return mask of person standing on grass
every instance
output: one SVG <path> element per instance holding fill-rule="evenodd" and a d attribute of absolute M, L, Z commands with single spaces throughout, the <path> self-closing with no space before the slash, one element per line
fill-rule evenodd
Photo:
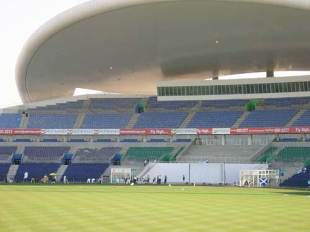
<path fill-rule="evenodd" d="M 183 175 L 182 178 L 183 184 L 185 181 L 185 175 Z"/>
<path fill-rule="evenodd" d="M 164 184 L 168 183 L 167 182 L 167 175 L 165 175 L 164 178 Z"/>
<path fill-rule="evenodd" d="M 28 177 L 28 173 L 27 170 L 24 174 L 24 178 L 23 181 L 26 182 L 27 182 Z"/>

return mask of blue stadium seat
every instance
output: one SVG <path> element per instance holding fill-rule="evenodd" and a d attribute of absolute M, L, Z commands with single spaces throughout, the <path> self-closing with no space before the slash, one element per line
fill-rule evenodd
<path fill-rule="evenodd" d="M 59 110 L 76 109 L 81 109 L 83 106 L 84 100 L 77 100 L 79 101 L 69 102 L 62 103 L 58 103 L 55 105 L 49 105 L 41 107 L 37 107 L 36 110 Z"/>
<path fill-rule="evenodd" d="M 294 115 L 297 112 L 294 110 L 258 110 L 251 112 L 245 120 L 241 123 L 240 127 L 284 127 L 288 122 Z"/>
<path fill-rule="evenodd" d="M 20 126 L 21 120 L 21 116 L 20 114 L 12 113 L 3 113 L 5 114 L 0 114 L 0 128 L 19 128 Z"/>
<path fill-rule="evenodd" d="M 282 106 L 286 106 L 297 105 L 305 104 L 309 103 L 310 98 L 278 98 L 274 99 L 265 99 L 264 101 L 264 105 Z"/>
<path fill-rule="evenodd" d="M 43 175 L 48 175 L 51 173 L 56 173 L 60 165 L 61 164 L 51 163 L 24 163 L 19 166 L 17 173 L 15 177 L 15 181 L 18 182 L 19 182 L 23 181 L 24 173 L 27 172 L 28 172 L 28 181 L 29 181 L 33 178 L 37 179 L 35 180 L 40 180 L 45 176 Z"/>
<path fill-rule="evenodd" d="M 308 111 L 304 111 L 306 112 L 299 117 L 301 118 L 299 118 L 294 122 L 292 126 L 309 126 L 310 124 L 310 110 L 306 110 Z"/>
<path fill-rule="evenodd" d="M 6 178 L 6 176 L 10 167 L 10 164 L 8 163 L 0 163 L 0 182 L 5 182 Z"/>
<path fill-rule="evenodd" d="M 66 153 L 69 151 L 70 147 L 25 147 L 24 154 L 28 159 L 34 162 L 39 161 L 56 162 L 60 161 L 60 160 L 64 153 Z"/>
<path fill-rule="evenodd" d="M 53 113 L 49 114 L 35 113 L 31 113 L 30 116 L 28 124 L 28 128 L 33 128 L 54 129 L 72 129 L 74 126 L 77 116 L 77 114 L 55 114 Z"/>
<path fill-rule="evenodd" d="M 238 119 L 241 116 L 242 112 L 238 111 L 212 111 L 210 112 L 197 112 L 187 126 L 189 128 L 229 128 L 233 126 L 233 125 Z"/>
<path fill-rule="evenodd" d="M 137 122 L 134 127 L 135 128 L 176 128 L 180 127 L 180 126 L 186 117 L 188 113 L 184 112 L 144 112 L 143 114 L 142 112 Z"/>
<path fill-rule="evenodd" d="M 202 102 L 201 106 L 204 107 L 224 108 L 229 107 L 233 107 L 231 106 L 238 107 L 242 107 L 246 105 L 248 101 L 249 100 L 210 100 L 206 101 L 202 101 Z"/>
<path fill-rule="evenodd" d="M 105 147 L 103 148 L 97 148 L 99 149 L 93 148 L 85 148 L 79 149 L 76 153 L 74 162 L 79 163 L 92 163 L 97 162 L 105 163 L 109 162 L 112 157 L 122 149 L 118 147 Z"/>
<path fill-rule="evenodd" d="M 197 103 L 197 101 L 157 101 L 157 97 L 149 97 L 148 104 L 148 108 L 158 108 L 174 110 L 181 108 L 190 108 L 194 107 Z"/>
<path fill-rule="evenodd" d="M 11 162 L 12 153 L 13 155 L 16 152 L 17 148 L 18 147 L 12 146 L 1 146 L 0 149 L 0 161 L 3 162 Z"/>
<path fill-rule="evenodd" d="M 90 108 L 95 109 L 108 109 L 106 110 L 115 109 L 134 109 L 135 105 L 142 100 L 139 98 L 93 98 L 95 99 L 91 99 Z"/>
<path fill-rule="evenodd" d="M 98 113 L 96 114 L 87 114 L 81 127 L 82 128 L 90 129 L 103 128 L 126 128 L 132 114 L 128 113 Z"/>
<path fill-rule="evenodd" d="M 69 165 L 64 174 L 69 182 L 86 182 L 88 178 L 92 179 L 93 178 L 98 179 L 104 172 L 109 166 L 109 164 L 108 163 L 100 164 L 74 163 L 70 165 Z"/>
<path fill-rule="evenodd" d="M 288 179 L 284 181 L 281 185 L 281 186 L 288 187 L 309 187 L 308 181 L 310 180 L 310 168 L 308 168 L 304 171 L 302 171 L 299 173 L 294 175 Z"/>

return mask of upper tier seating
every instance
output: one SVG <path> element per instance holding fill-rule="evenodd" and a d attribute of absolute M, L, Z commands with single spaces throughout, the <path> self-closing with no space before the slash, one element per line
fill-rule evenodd
<path fill-rule="evenodd" d="M 241 107 L 245 106 L 248 101 L 249 100 L 210 100 L 206 101 L 202 101 L 201 107 L 208 107 L 223 108 L 235 106 L 236 107 Z"/>
<path fill-rule="evenodd" d="M 159 160 L 164 157 L 168 155 L 170 156 L 173 153 L 171 152 L 175 149 L 172 147 L 130 147 L 127 152 L 126 156 L 127 160 L 143 161 L 147 159 L 152 161 L 153 160 Z"/>
<path fill-rule="evenodd" d="M 215 112 L 197 112 L 187 126 L 189 128 L 227 128 L 232 127 L 239 117 L 241 116 L 242 112 L 236 111 L 219 111 Z"/>
<path fill-rule="evenodd" d="M 292 126 L 309 126 L 310 124 L 310 110 L 308 110 L 303 113 L 305 114 L 303 114 L 294 122 Z"/>
<path fill-rule="evenodd" d="M 103 99 L 97 98 L 93 98 L 95 99 L 91 99 L 91 101 L 90 108 L 95 109 L 104 109 L 108 110 L 113 109 L 134 109 L 134 107 L 137 103 L 141 101 L 141 99 L 139 98 L 101 98 Z"/>
<path fill-rule="evenodd" d="M 86 179 L 91 179 L 95 178 L 97 180 L 104 172 L 109 166 L 110 165 L 106 163 L 100 164 L 96 164 L 82 163 L 84 164 L 79 163 L 75 163 L 70 165 L 69 165 L 64 174 L 69 182 L 85 182 L 88 180 Z"/>
<path fill-rule="evenodd" d="M 81 109 L 83 106 L 84 100 L 79 100 L 77 101 L 61 103 L 57 103 L 56 105 L 52 105 L 37 107 L 36 110 L 59 110 L 76 109 Z"/>
<path fill-rule="evenodd" d="M 10 164 L 6 163 L 0 163 L 0 182 L 4 182 L 6 178 L 6 176 L 10 167 Z"/>
<path fill-rule="evenodd" d="M 134 127 L 135 128 L 176 128 L 180 127 L 180 126 L 185 119 L 188 113 L 184 112 L 144 112 L 143 114 L 142 112 L 137 122 Z"/>
<path fill-rule="evenodd" d="M 35 113 L 31 113 L 30 116 L 28 124 L 28 128 L 33 128 L 54 129 L 72 129 L 74 125 L 77 118 L 77 114 L 58 114 L 50 113 L 52 114 Z"/>
<path fill-rule="evenodd" d="M 290 106 L 306 104 L 309 102 L 310 98 L 279 98 L 277 99 L 265 99 L 264 101 L 264 105 L 282 106 Z"/>
<path fill-rule="evenodd" d="M 74 162 L 79 163 L 84 163 L 82 162 L 89 163 L 95 163 L 104 162 L 106 163 L 110 161 L 113 156 L 121 150 L 120 148 L 110 147 L 104 147 L 106 148 L 96 149 L 86 148 L 80 149 L 77 151 L 74 159 Z"/>
<path fill-rule="evenodd" d="M 66 153 L 69 151 L 70 147 L 25 147 L 24 154 L 24 159 L 25 161 L 36 162 L 59 162 L 64 153 Z"/>
<path fill-rule="evenodd" d="M 285 148 L 279 152 L 276 159 L 282 161 L 290 162 L 299 161 L 304 161 L 308 159 L 310 159 L 310 147 L 287 147 Z"/>
<path fill-rule="evenodd" d="M 0 162 L 7 162 L 11 161 L 8 159 L 10 158 L 12 154 L 16 152 L 17 148 L 16 146 L 1 146 L 0 149 Z"/>
<path fill-rule="evenodd" d="M 304 171 L 299 172 L 301 173 L 296 174 L 290 178 L 284 181 L 281 185 L 281 186 L 292 187 L 309 187 L 308 181 L 310 180 L 310 168 L 308 168 Z"/>
<path fill-rule="evenodd" d="M 81 127 L 82 128 L 90 129 L 103 128 L 126 128 L 129 121 L 131 117 L 131 113 L 99 113 L 95 114 L 87 114 L 84 119 L 84 121 Z"/>
<path fill-rule="evenodd" d="M 30 181 L 33 177 L 34 178 L 37 180 L 41 180 L 45 175 L 49 175 L 51 173 L 56 173 L 60 165 L 61 164 L 49 163 L 24 163 L 20 165 L 18 169 L 15 177 L 15 181 L 19 182 L 23 181 L 25 171 L 26 172 L 28 172 L 28 180 L 26 181 Z"/>
<path fill-rule="evenodd" d="M 3 113 L 5 114 L 0 114 L 0 128 L 19 128 L 20 126 L 21 120 L 21 116 L 20 114 L 12 113 Z"/>
<path fill-rule="evenodd" d="M 241 123 L 240 127 L 284 127 L 288 122 L 294 115 L 297 112 L 294 110 L 256 110 L 251 112 L 245 120 Z"/>
<path fill-rule="evenodd" d="M 182 108 L 190 108 L 194 107 L 197 103 L 197 101 L 157 101 L 157 97 L 150 97 L 148 101 L 148 108 L 160 108 L 165 109 L 174 110 Z"/>

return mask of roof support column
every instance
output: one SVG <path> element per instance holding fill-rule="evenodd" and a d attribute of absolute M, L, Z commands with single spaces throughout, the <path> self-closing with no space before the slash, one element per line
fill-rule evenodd
<path fill-rule="evenodd" d="M 219 74 L 218 70 L 213 70 L 212 75 L 212 80 L 219 80 Z"/>
<path fill-rule="evenodd" d="M 266 77 L 269 78 L 270 76 L 270 78 L 274 77 L 274 69 L 272 68 L 268 68 L 266 71 Z"/>

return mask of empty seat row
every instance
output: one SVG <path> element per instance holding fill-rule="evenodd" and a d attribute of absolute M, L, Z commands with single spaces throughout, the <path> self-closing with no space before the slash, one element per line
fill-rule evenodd
<path fill-rule="evenodd" d="M 233 125 L 238 119 L 242 114 L 242 112 L 236 111 L 217 111 L 215 112 L 197 112 L 187 126 L 189 128 L 229 128 L 233 126 Z"/>
<path fill-rule="evenodd" d="M 256 110 L 251 112 L 245 120 L 241 123 L 240 127 L 244 127 L 242 128 L 249 127 L 284 127 L 295 114 L 297 112 L 294 110 Z"/>

